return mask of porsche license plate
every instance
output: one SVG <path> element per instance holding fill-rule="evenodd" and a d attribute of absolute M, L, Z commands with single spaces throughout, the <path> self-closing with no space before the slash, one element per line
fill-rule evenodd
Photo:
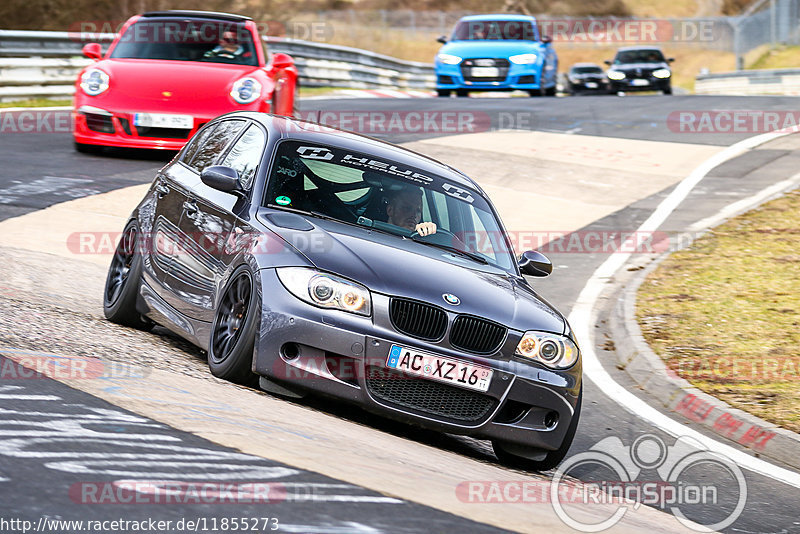
<path fill-rule="evenodd" d="M 392 345 L 386 362 L 387 367 L 432 380 L 447 383 L 474 390 L 483 392 L 487 391 L 494 371 L 488 368 L 436 355 L 397 345 Z"/>
<path fill-rule="evenodd" d="M 496 67 L 472 67 L 471 72 L 472 77 L 499 77 L 499 69 Z"/>
<path fill-rule="evenodd" d="M 193 117 L 189 115 L 165 114 L 143 113 L 134 113 L 134 125 L 144 127 L 190 129 L 193 127 Z"/>

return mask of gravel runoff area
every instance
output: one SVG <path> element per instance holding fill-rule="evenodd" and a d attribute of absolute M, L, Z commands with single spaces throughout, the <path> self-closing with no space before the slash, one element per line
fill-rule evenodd
<path fill-rule="evenodd" d="M 104 318 L 102 307 L 102 293 L 106 272 L 105 267 L 43 253 L 0 247 L 0 326 L 0 349 L 40 352 L 60 356 L 73 356 L 127 364 L 170 371 L 208 380 L 218 380 L 209 373 L 204 352 L 159 327 L 150 333 L 113 324 Z"/>

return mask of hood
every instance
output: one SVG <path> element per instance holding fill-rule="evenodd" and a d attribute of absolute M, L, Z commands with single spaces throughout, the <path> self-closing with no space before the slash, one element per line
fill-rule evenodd
<path fill-rule="evenodd" d="M 466 58 L 508 57 L 508 56 L 526 53 L 540 53 L 543 46 L 542 43 L 532 41 L 510 40 L 465 40 L 463 41 L 453 41 L 446 44 L 440 48 L 439 53 L 444 53 Z"/>
<path fill-rule="evenodd" d="M 156 106 L 161 108 L 165 107 L 190 113 L 199 109 L 217 109 L 223 104 L 231 109 L 236 103 L 228 96 L 235 81 L 247 75 L 256 76 L 263 83 L 262 69 L 258 67 L 239 65 L 178 61 L 129 59 L 106 59 L 91 65 L 104 71 L 110 76 L 110 87 L 106 94 L 120 104 L 128 107 L 131 112 L 149 110 Z"/>
<path fill-rule="evenodd" d="M 565 333 L 566 322 L 559 312 L 538 296 L 524 281 L 503 271 L 445 251 L 406 239 L 372 230 L 314 218 L 305 219 L 313 229 L 298 231 L 299 224 L 276 225 L 261 212 L 259 220 L 289 243 L 295 244 L 300 253 L 319 269 L 337 274 L 367 286 L 372 292 L 421 300 L 458 313 L 471 314 L 489 319 L 516 330 L 540 330 L 559 333 Z M 446 292 L 456 295 L 461 301 L 458 306 L 447 305 L 442 297 Z"/>

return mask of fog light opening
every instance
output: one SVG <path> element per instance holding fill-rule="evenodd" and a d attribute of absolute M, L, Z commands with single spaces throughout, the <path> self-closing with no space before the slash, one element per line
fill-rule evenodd
<path fill-rule="evenodd" d="M 287 360 L 293 360 L 300 356 L 300 350 L 299 346 L 295 343 L 287 343 L 282 346 L 281 351 L 283 357 Z"/>
<path fill-rule="evenodd" d="M 554 429 L 557 425 L 559 420 L 559 416 L 558 412 L 554 411 L 549 411 L 544 418 L 544 422 L 547 429 Z"/>

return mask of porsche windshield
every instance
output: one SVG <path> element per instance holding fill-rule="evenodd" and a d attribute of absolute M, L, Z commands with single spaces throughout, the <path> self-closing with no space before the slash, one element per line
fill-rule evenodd
<path fill-rule="evenodd" d="M 284 140 L 278 147 L 268 184 L 265 203 L 270 207 L 291 210 L 370 228 L 445 249 L 506 270 L 512 270 L 515 263 L 512 248 L 486 199 L 478 192 L 406 165 L 338 148 Z M 421 237 L 414 230 L 419 222 L 433 222 L 438 227 L 435 234 Z"/>
<path fill-rule="evenodd" d="M 110 57 L 115 58 L 186 61 L 224 63 L 257 66 L 258 61 L 252 35 L 243 24 L 208 20 L 177 20 L 163 19 L 153 20 L 143 19 L 128 27 L 120 37 Z"/>

